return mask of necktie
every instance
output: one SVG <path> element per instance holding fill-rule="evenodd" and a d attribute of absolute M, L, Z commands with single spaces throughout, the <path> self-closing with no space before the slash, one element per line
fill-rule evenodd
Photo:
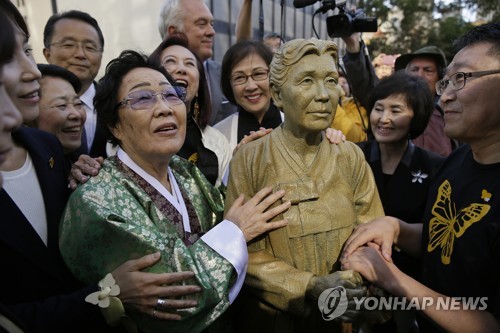
<path fill-rule="evenodd" d="M 83 128 L 81 140 L 81 145 L 80 149 L 83 153 L 88 155 L 89 154 L 89 150 L 88 145 L 86 131 L 84 126 Z"/>

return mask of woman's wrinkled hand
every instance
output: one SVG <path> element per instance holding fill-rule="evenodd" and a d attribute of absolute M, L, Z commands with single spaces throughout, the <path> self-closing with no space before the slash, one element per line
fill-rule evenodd
<path fill-rule="evenodd" d="M 273 128 L 269 128 L 267 129 L 262 127 L 257 131 L 251 131 L 249 135 L 245 135 L 243 138 L 237 145 L 233 151 L 233 156 L 243 145 L 256 140 L 272 132 Z"/>
<path fill-rule="evenodd" d="M 327 130 L 326 128 L 325 135 L 327 139 L 328 139 L 331 144 L 338 144 L 346 141 L 346 137 L 342 131 L 332 128 L 328 128 Z"/>
<path fill-rule="evenodd" d="M 249 200 L 245 203 L 244 196 L 240 194 L 226 214 L 225 219 L 231 221 L 239 227 L 243 233 L 247 242 L 264 233 L 286 226 L 288 221 L 285 219 L 279 221 L 269 222 L 274 217 L 287 211 L 291 205 L 290 200 L 270 209 L 269 208 L 277 201 L 284 197 L 285 191 L 282 190 L 272 193 L 273 187 L 266 187 L 258 192 Z"/>
<path fill-rule="evenodd" d="M 104 157 L 93 158 L 88 155 L 83 154 L 79 156 L 77 161 L 73 164 L 68 177 L 68 186 L 71 190 L 75 190 L 79 184 L 82 184 L 88 181 L 91 176 L 97 176 L 101 167 L 104 162 Z"/>
<path fill-rule="evenodd" d="M 387 216 L 376 218 L 369 222 L 357 226 L 352 233 L 344 245 L 344 249 L 342 253 L 342 257 L 343 259 L 349 256 L 357 249 L 368 244 L 373 243 L 371 247 L 377 246 L 381 254 L 388 262 L 392 262 L 391 255 L 392 257 L 392 246 L 397 239 L 399 234 L 399 222 L 397 218 Z"/>
<path fill-rule="evenodd" d="M 159 261 L 161 253 L 157 252 L 137 259 L 130 260 L 121 265 L 112 272 L 113 277 L 120 288 L 120 293 L 118 297 L 122 302 L 126 308 L 133 309 L 162 320 L 180 320 L 181 316 L 175 312 L 176 310 L 194 307 L 198 304 L 195 300 L 184 299 L 180 299 L 181 296 L 189 295 L 197 293 L 201 291 L 200 287 L 196 285 L 185 285 L 181 284 L 182 281 L 190 279 L 194 277 L 194 273 L 189 271 L 170 273 L 152 273 L 142 272 L 142 270 L 155 264 Z"/>

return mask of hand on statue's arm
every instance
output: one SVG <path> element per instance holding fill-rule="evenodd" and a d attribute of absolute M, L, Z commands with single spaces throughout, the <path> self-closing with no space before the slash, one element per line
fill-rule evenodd
<path fill-rule="evenodd" d="M 243 138 L 237 145 L 233 151 L 233 155 L 244 145 L 248 143 L 258 139 L 272 132 L 273 128 L 269 128 L 267 129 L 262 127 L 257 131 L 251 131 L 247 136 L 246 134 Z"/>
<path fill-rule="evenodd" d="M 196 293 L 201 291 L 200 287 L 196 285 L 179 285 L 178 283 L 194 277 L 194 273 L 189 271 L 170 273 L 154 273 L 142 272 L 142 270 L 155 264 L 160 260 L 160 253 L 158 252 L 136 259 L 127 261 L 115 269 L 112 273 L 117 285 L 121 288 L 118 297 L 126 307 L 150 315 L 156 310 L 155 315 L 156 318 L 166 320 L 180 320 L 181 316 L 175 313 L 175 310 L 198 306 L 196 300 L 189 300 L 179 299 L 179 297 Z M 161 309 L 156 308 L 159 297 L 166 300 Z"/>
<path fill-rule="evenodd" d="M 369 222 L 358 225 L 353 231 L 351 235 L 345 243 L 341 258 L 345 258 L 352 254 L 355 250 L 371 242 L 375 243 L 380 247 L 380 251 L 383 257 L 388 261 L 392 261 L 391 257 L 392 255 L 392 246 L 397 240 L 400 230 L 400 224 L 398 219 L 387 216 L 376 218 Z"/>
<path fill-rule="evenodd" d="M 288 222 L 284 219 L 279 221 L 269 222 L 274 217 L 287 211 L 290 207 L 291 203 L 288 201 L 270 209 L 271 206 L 285 195 L 285 191 L 279 191 L 272 193 L 273 187 L 266 187 L 257 193 L 246 202 L 244 196 L 240 195 L 231 206 L 225 215 L 225 219 L 231 221 L 239 227 L 243 233 L 247 242 L 264 233 L 286 226 Z"/>
<path fill-rule="evenodd" d="M 404 252 L 413 256 L 418 257 L 420 253 L 422 230 L 422 224 L 410 224 L 396 218 L 388 216 L 385 216 L 374 219 L 367 223 L 359 225 L 355 228 L 349 239 L 345 242 L 342 257 L 343 258 L 348 256 L 358 248 L 371 242 L 377 244 L 383 257 L 388 261 L 392 261 L 392 244 L 396 245 Z"/>
<path fill-rule="evenodd" d="M 101 167 L 104 162 L 104 157 L 93 158 L 88 155 L 83 154 L 79 156 L 77 161 L 73 164 L 68 177 L 69 185 L 68 185 L 71 190 L 75 190 L 78 184 L 87 182 L 90 176 L 97 176 Z"/>
<path fill-rule="evenodd" d="M 327 139 L 328 139 L 331 144 L 339 144 L 346 141 L 346 137 L 342 131 L 332 128 L 328 128 L 327 130 L 326 128 L 325 135 Z"/>
<path fill-rule="evenodd" d="M 359 248 L 346 258 L 342 259 L 342 268 L 356 271 L 360 273 L 364 278 L 393 295 L 397 297 L 404 297 L 409 300 L 416 297 L 421 305 L 422 305 L 426 296 L 426 306 L 420 311 L 429 319 L 448 332 L 500 332 L 500 324 L 491 313 L 485 310 L 465 310 L 463 309 L 451 311 L 437 308 L 438 299 L 448 297 L 429 288 L 402 272 L 391 262 L 389 262 L 382 257 L 376 245 L 367 246 Z M 450 304 L 450 300 L 445 300 L 444 304 Z"/>

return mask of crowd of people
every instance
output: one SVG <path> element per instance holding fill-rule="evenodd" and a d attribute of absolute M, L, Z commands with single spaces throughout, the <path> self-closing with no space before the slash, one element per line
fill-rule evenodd
<path fill-rule="evenodd" d="M 344 37 L 347 53 L 341 57 L 334 42 L 311 38 L 285 41 L 272 31 L 259 40 L 251 39 L 251 0 L 243 1 L 237 27 L 238 41 L 227 50 L 220 65 L 211 59 L 214 36 L 213 15 L 203 0 L 164 0 L 158 28 L 162 41 L 149 54 L 127 49 L 106 65 L 105 75 L 96 82 L 106 40 L 97 21 L 89 14 L 75 9 L 50 16 L 43 33 L 45 64 L 36 64 L 29 44 L 30 33 L 23 17 L 11 0 L 0 0 L 0 211 L 0 260 L 5 268 L 0 279 L 0 333 L 109 332 L 419 332 L 500 332 L 500 195 L 500 100 L 495 88 L 500 84 L 500 23 L 478 25 L 455 41 L 456 54 L 450 64 L 439 47 L 430 45 L 395 58 L 394 73 L 379 79 L 358 34 Z M 428 306 L 407 311 L 376 311 L 362 307 L 357 299 L 372 296 L 432 300 Z M 324 319 L 325 290 L 341 290 L 345 309 L 334 321 Z M 440 301 L 453 299 L 454 309 L 440 309 Z M 480 300 L 484 307 L 471 309 L 470 303 Z"/>

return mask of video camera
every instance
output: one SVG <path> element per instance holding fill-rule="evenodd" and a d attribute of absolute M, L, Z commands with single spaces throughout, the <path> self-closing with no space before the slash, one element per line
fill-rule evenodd
<path fill-rule="evenodd" d="M 321 11 L 324 13 L 331 9 L 332 10 L 338 7 L 339 13 L 337 14 L 326 18 L 328 35 L 333 38 L 336 37 L 346 37 L 356 32 L 377 32 L 377 18 L 365 17 L 364 11 L 361 8 L 354 11 L 346 11 L 346 1 L 336 4 L 336 0 L 323 0 L 323 4 L 317 11 Z M 294 0 L 294 6 L 297 8 L 301 8 L 313 4 L 319 0 Z"/>

